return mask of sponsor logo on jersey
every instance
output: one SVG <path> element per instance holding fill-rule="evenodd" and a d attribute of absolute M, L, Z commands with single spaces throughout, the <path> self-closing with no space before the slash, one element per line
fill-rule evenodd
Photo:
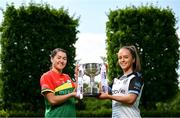
<path fill-rule="evenodd" d="M 125 94 L 125 90 L 120 88 L 119 90 L 112 90 L 112 94 L 119 94 L 120 93 Z"/>

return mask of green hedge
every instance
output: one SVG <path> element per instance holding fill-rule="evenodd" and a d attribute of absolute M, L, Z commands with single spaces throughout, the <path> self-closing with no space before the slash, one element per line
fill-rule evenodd
<path fill-rule="evenodd" d="M 0 42 L 1 46 L 0 62 L 1 64 L 0 77 L 3 82 L 2 93 L 3 100 L 7 105 L 2 108 L 10 110 L 12 109 L 7 107 L 13 107 L 12 103 L 19 103 L 26 102 L 24 103 L 30 102 L 32 107 L 27 110 L 35 110 L 39 108 L 38 104 L 39 105 L 44 105 L 44 99 L 41 93 L 40 85 L 39 83 L 41 75 L 48 70 L 51 65 L 49 56 L 51 51 L 56 48 L 62 48 L 68 51 L 68 63 L 63 72 L 69 74 L 72 78 L 74 75 L 75 51 L 75 47 L 74 45 L 77 40 L 76 34 L 80 31 L 77 30 L 79 19 L 69 15 L 68 11 L 63 8 L 56 9 L 52 8 L 47 4 L 42 4 L 42 5 L 31 3 L 27 6 L 21 6 L 17 8 L 13 5 L 7 5 L 6 10 L 3 15 L 4 19 L 1 26 L 0 25 L 0 30 L 2 33 Z"/>
<path fill-rule="evenodd" d="M 96 98 L 91 98 L 91 97 L 89 98 L 83 98 L 83 100 L 77 100 L 77 105 L 76 103 L 77 111 L 77 117 L 111 117 L 112 111 L 112 109 L 111 104 L 112 106 L 111 100 L 100 100 Z M 0 111 L 0 117 L 43 117 L 44 115 L 44 109 L 40 107 L 34 111 L 30 110 L 29 110 L 31 106 L 32 105 L 24 103 L 18 104 L 16 104 L 14 103 L 10 110 L 6 110 L 2 109 Z M 145 110 L 142 108 L 140 108 L 142 118 L 143 117 L 179 117 L 180 115 L 180 110 L 176 109 L 169 109 L 167 108 L 172 108 L 171 105 L 172 104 L 169 104 L 165 106 L 158 106 L 158 109 L 150 110 Z M 4 108 L 2 106 L 5 104 L 1 103 L 0 106 L 0 108 Z"/>
<path fill-rule="evenodd" d="M 4 110 L 0 110 L 0 117 L 8 117 L 9 116 L 8 112 Z"/>
<path fill-rule="evenodd" d="M 178 90 L 178 74 L 175 70 L 178 68 L 179 52 L 178 47 L 179 49 L 179 42 L 178 44 L 179 39 L 176 33 L 176 29 L 175 27 L 176 23 L 176 19 L 172 10 L 168 8 L 159 8 L 155 6 L 148 5 L 146 6 L 140 6 L 138 7 L 132 6 L 121 9 L 113 10 L 109 12 L 108 16 L 108 20 L 106 23 L 106 34 L 107 38 L 106 39 L 107 49 L 108 71 L 108 77 L 112 79 L 118 76 L 122 73 L 117 63 L 118 59 L 116 54 L 121 46 L 128 45 L 134 45 L 137 47 L 141 62 L 142 69 L 142 73 L 144 80 L 144 84 L 143 93 L 141 98 L 141 102 L 143 107 L 149 109 L 149 108 L 154 109 L 157 102 L 163 102 L 170 101 L 176 94 Z"/>
<path fill-rule="evenodd" d="M 159 111 L 154 110 L 150 111 L 142 111 L 141 114 L 142 117 L 179 117 L 180 115 L 180 110 L 176 110 L 164 111 Z"/>
<path fill-rule="evenodd" d="M 39 111 L 33 112 L 35 111 L 24 111 L 18 110 L 20 111 L 14 110 L 9 111 L 7 112 L 9 117 L 40 117 L 44 116 L 43 112 Z"/>

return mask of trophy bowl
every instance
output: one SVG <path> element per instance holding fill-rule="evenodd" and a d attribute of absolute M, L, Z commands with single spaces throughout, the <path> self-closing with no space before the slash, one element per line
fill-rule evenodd
<path fill-rule="evenodd" d="M 85 63 L 84 65 L 83 63 L 84 73 L 84 74 L 90 77 L 90 83 L 85 87 L 83 91 L 84 91 L 83 94 L 84 92 L 84 96 L 91 97 L 95 97 L 99 95 L 99 92 L 98 83 L 95 83 L 94 78 L 95 80 L 95 76 L 99 75 L 101 70 L 101 64 L 97 63 Z"/>
<path fill-rule="evenodd" d="M 88 63 L 84 64 L 84 73 L 88 76 L 92 78 L 93 78 L 99 74 L 100 74 L 100 64 L 96 63 Z"/>

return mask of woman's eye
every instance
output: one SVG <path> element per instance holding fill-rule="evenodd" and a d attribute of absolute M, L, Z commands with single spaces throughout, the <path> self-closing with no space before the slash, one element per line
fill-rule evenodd
<path fill-rule="evenodd" d="M 63 60 L 67 60 L 66 56 L 64 59 L 63 57 Z"/>

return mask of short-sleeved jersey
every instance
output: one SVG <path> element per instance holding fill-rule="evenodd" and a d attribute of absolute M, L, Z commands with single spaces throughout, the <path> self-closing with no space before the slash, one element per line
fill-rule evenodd
<path fill-rule="evenodd" d="M 41 90 L 41 94 L 43 95 L 47 92 L 52 92 L 56 95 L 64 95 L 73 92 L 74 88 L 75 88 L 75 84 L 71 81 L 70 77 L 66 74 L 60 74 L 55 72 L 51 70 L 42 75 L 40 80 Z M 45 97 L 45 106 L 46 108 L 45 113 L 45 117 L 74 117 L 76 116 L 75 105 L 75 99 L 73 98 L 69 98 L 68 100 L 61 104 L 60 105 L 52 106 L 51 105 Z"/>
<path fill-rule="evenodd" d="M 138 73 L 133 72 L 133 73 L 130 74 L 126 76 L 123 76 L 119 78 L 115 78 L 113 83 L 112 90 L 112 95 L 115 96 L 124 96 L 130 93 L 132 93 L 138 95 L 138 97 L 133 105 L 129 106 L 121 103 L 114 100 L 112 102 L 112 117 L 115 118 L 122 118 L 127 117 L 131 118 L 136 117 L 134 118 L 141 117 L 140 112 L 138 106 L 139 106 L 139 102 L 141 95 L 144 83 L 141 75 Z"/>

